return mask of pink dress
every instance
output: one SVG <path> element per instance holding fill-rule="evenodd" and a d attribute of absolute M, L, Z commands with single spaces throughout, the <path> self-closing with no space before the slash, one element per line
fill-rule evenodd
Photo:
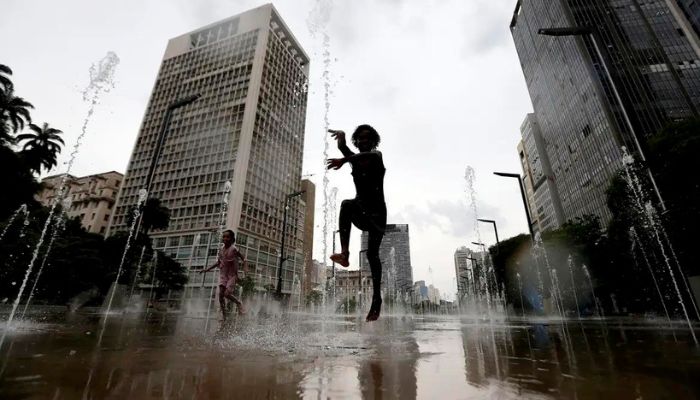
<path fill-rule="evenodd" d="M 243 256 L 233 244 L 227 248 L 223 247 L 219 252 L 218 257 L 218 262 L 220 270 L 219 283 L 220 286 L 224 286 L 229 292 L 232 291 L 235 286 L 237 278 L 239 266 L 239 257 L 244 260 Z"/>

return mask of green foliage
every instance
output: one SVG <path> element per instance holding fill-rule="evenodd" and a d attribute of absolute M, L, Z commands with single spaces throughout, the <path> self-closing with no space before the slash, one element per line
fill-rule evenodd
<path fill-rule="evenodd" d="M 650 167 L 655 176 L 668 211 L 664 216 L 667 229 L 675 245 L 678 257 L 689 275 L 700 275 L 700 265 L 694 256 L 695 243 L 700 235 L 700 174 L 700 155 L 700 119 L 696 119 L 670 125 L 649 140 L 649 159 Z"/>
<path fill-rule="evenodd" d="M 0 169 L 2 171 L 2 182 L 5 189 L 0 197 L 0 221 L 4 221 L 22 204 L 27 204 L 30 209 L 35 209 L 39 206 L 34 197 L 40 188 L 40 184 L 36 180 L 31 171 L 20 157 L 9 148 L 0 145 Z"/>
<path fill-rule="evenodd" d="M 155 287 L 160 292 L 165 292 L 169 290 L 181 290 L 187 282 L 186 268 L 161 251 L 158 251 L 157 264 L 155 267 Z"/>
<path fill-rule="evenodd" d="M 81 293 L 91 293 L 86 300 L 92 300 L 92 304 L 99 304 L 113 283 L 120 265 L 128 237 L 128 233 L 122 232 L 105 239 L 99 235 L 86 232 L 82 227 L 78 218 L 65 221 L 64 228 L 58 231 L 49 255 L 46 258 L 46 251 L 57 224 L 53 223 L 47 232 L 43 245 L 40 249 L 22 301 L 26 301 L 38 270 L 44 265 L 42 276 L 38 283 L 33 303 L 66 304 Z M 48 208 L 36 208 L 31 216 L 29 225 L 23 228 L 23 223 L 16 223 L 9 227 L 7 234 L 0 244 L 0 299 L 11 301 L 16 297 L 31 259 L 34 247 L 38 241 L 48 214 Z M 130 248 L 125 256 L 119 283 L 129 285 L 133 282 L 142 249 L 145 249 L 140 277 L 142 283 L 151 283 L 152 274 L 149 276 L 142 271 L 153 271 L 153 252 L 150 238 L 141 234 L 140 237 L 132 240 Z M 187 281 L 186 271 L 178 262 L 160 252 L 155 270 L 155 285 L 157 293 L 181 289 Z"/>
<path fill-rule="evenodd" d="M 142 216 L 141 228 L 140 231 L 146 234 L 154 229 L 161 230 L 165 229 L 169 226 L 170 218 L 170 211 L 167 207 L 163 206 L 161 200 L 157 198 L 148 198 L 141 212 Z M 132 206 L 128 214 L 127 223 L 128 227 L 132 224 L 135 213 L 135 207 Z"/>
<path fill-rule="evenodd" d="M 274 293 L 276 290 L 275 286 L 272 284 L 267 284 L 262 287 L 269 293 Z"/>
<path fill-rule="evenodd" d="M 308 306 L 312 304 L 317 305 L 321 305 L 322 299 L 322 293 L 318 291 L 314 290 L 312 290 L 306 295 L 305 300 L 305 304 Z"/>
<path fill-rule="evenodd" d="M 247 298 L 251 296 L 255 293 L 255 288 L 256 284 L 254 278 L 249 275 L 238 281 L 242 288 L 242 294 L 243 298 Z"/>
<path fill-rule="evenodd" d="M 63 140 L 60 136 L 63 132 L 57 129 L 51 127 L 45 122 L 42 127 L 32 124 L 29 125 L 31 133 L 26 133 L 18 135 L 15 139 L 22 142 L 22 149 L 20 156 L 25 160 L 27 165 L 36 173 L 40 173 L 42 168 L 48 172 L 57 165 L 57 158 L 61 151 L 61 146 L 65 144 Z"/>
<path fill-rule="evenodd" d="M 338 304 L 336 312 L 349 313 L 353 313 L 356 311 L 357 307 L 357 302 L 354 297 L 349 297 L 344 299 Z"/>

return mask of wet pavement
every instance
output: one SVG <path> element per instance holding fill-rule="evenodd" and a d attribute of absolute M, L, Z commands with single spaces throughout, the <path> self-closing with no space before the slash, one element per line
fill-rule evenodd
<path fill-rule="evenodd" d="M 316 399 L 499 399 L 532 398 L 618 399 L 700 399 L 700 352 L 679 324 L 677 330 L 662 329 L 651 323 L 623 321 L 537 321 L 484 324 L 474 319 L 443 316 L 383 316 L 377 323 L 367 323 L 356 317 L 291 313 L 278 316 L 245 315 L 222 326 L 216 321 L 171 314 L 112 315 L 101 330 L 100 315 L 80 314 L 35 316 L 36 322 L 20 322 L 10 331 L 0 352 L 0 399 L 274 399 L 299 398 Z"/>

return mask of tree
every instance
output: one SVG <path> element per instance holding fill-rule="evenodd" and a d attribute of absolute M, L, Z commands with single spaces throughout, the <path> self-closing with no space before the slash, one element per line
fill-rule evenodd
<path fill-rule="evenodd" d="M 255 291 L 255 285 L 256 285 L 255 281 L 252 276 L 245 276 L 244 278 L 238 281 L 242 288 L 242 294 L 243 298 L 247 298 L 251 296 Z"/>
<path fill-rule="evenodd" d="M 4 86 L 0 93 L 0 145 L 12 144 L 15 141 L 11 134 L 24 128 L 25 124 L 31 122 L 30 110 L 34 107 L 22 98 L 14 96 L 14 88 L 10 84 L 9 88 Z"/>
<path fill-rule="evenodd" d="M 665 225 L 673 242 L 682 265 L 688 275 L 695 275 L 700 274 L 700 265 L 696 262 L 695 249 L 697 239 L 700 235 L 700 156 L 700 119 L 696 118 L 687 121 L 671 124 L 648 141 L 649 151 L 649 165 L 655 176 L 668 211 L 665 215 Z"/>
<path fill-rule="evenodd" d="M 63 140 L 60 136 L 63 132 L 60 130 L 50 127 L 48 123 L 45 123 L 40 127 L 34 124 L 29 124 L 30 133 L 19 134 L 15 139 L 24 143 L 20 155 L 25 159 L 28 166 L 37 173 L 40 173 L 43 167 L 47 172 L 57 165 L 57 157 L 61 150 L 61 146 L 65 144 Z"/>
<path fill-rule="evenodd" d="M 307 294 L 305 300 L 305 302 L 307 306 L 312 304 L 317 305 L 317 306 L 321 304 L 322 300 L 322 296 L 321 292 L 314 290 L 313 290 Z"/>
<path fill-rule="evenodd" d="M 37 208 L 38 204 L 34 198 L 34 196 L 40 188 L 40 184 L 36 180 L 30 169 L 26 165 L 23 159 L 16 153 L 9 148 L 0 145 L 0 170 L 2 174 L 3 185 L 7 188 L 0 196 L 0 221 L 3 221 L 17 209 L 22 204 L 26 204 L 32 209 Z"/>
<path fill-rule="evenodd" d="M 186 273 L 186 268 L 176 261 L 161 251 L 157 251 L 157 265 L 155 265 L 153 269 L 155 272 L 155 290 L 161 294 L 170 290 L 181 290 L 188 281 L 188 277 Z"/>
<path fill-rule="evenodd" d="M 141 211 L 142 218 L 140 230 L 142 233 L 146 234 L 154 229 L 165 229 L 169 226 L 170 216 L 170 212 L 168 208 L 162 205 L 161 199 L 156 198 L 148 198 Z M 132 206 L 128 214 L 127 223 L 128 227 L 134 223 L 135 207 Z"/>
<path fill-rule="evenodd" d="M 13 84 L 9 76 L 12 75 L 12 71 L 7 65 L 0 64 L 0 91 L 7 91 L 13 89 Z"/>

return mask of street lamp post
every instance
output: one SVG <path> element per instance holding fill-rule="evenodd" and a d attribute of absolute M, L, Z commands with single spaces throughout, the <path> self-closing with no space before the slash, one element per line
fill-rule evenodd
<path fill-rule="evenodd" d="M 522 199 L 525 210 L 529 232 L 533 241 L 534 241 L 534 235 L 532 227 L 532 222 L 528 204 L 523 184 L 521 175 L 519 174 L 512 173 L 494 172 L 494 174 L 498 176 L 505 177 L 516 178 L 518 181 Z"/>
<path fill-rule="evenodd" d="M 276 291 L 276 296 L 280 299 L 282 295 L 282 270 L 284 261 L 286 261 L 285 254 L 285 240 L 286 236 L 287 214 L 290 200 L 301 195 L 306 192 L 303 190 L 286 195 L 285 200 L 283 215 L 283 226 L 281 243 L 281 247 L 278 271 L 278 279 Z"/>
<path fill-rule="evenodd" d="M 574 36 L 586 36 L 590 38 L 594 49 L 601 63 L 602 68 L 607 77 L 616 100 L 619 105 L 626 125 L 630 132 L 633 141 L 640 158 L 644 164 L 648 176 L 652 184 L 656 196 L 663 211 L 666 211 L 666 207 L 661 195 L 654 177 L 649 168 L 636 131 L 631 121 L 627 108 L 623 102 L 620 93 L 611 73 L 607 60 L 600 47 L 598 37 L 599 35 L 594 27 L 586 26 L 582 27 L 544 28 L 538 29 L 538 34 L 545 36 L 559 37 Z M 689 101 L 691 108 L 694 108 L 692 101 Z"/>
<path fill-rule="evenodd" d="M 172 119 L 172 115 L 176 109 L 183 107 L 192 103 L 199 99 L 202 96 L 199 94 L 195 94 L 177 100 L 173 102 L 167 107 L 163 121 L 161 125 L 161 129 L 158 135 L 154 151 L 146 178 L 145 191 L 146 189 L 146 198 L 141 207 L 145 207 L 147 201 L 151 193 L 151 187 L 158 161 L 162 152 L 162 148 L 165 142 L 167 130 Z M 145 209 L 140 213 L 137 225 L 136 234 L 138 236 L 145 212 Z"/>
<path fill-rule="evenodd" d="M 333 295 L 335 298 L 336 290 L 336 281 L 335 276 L 336 278 L 335 270 L 336 272 L 335 266 L 336 262 L 332 260 L 332 269 L 333 291 Z M 332 234 L 332 253 L 335 254 L 336 252 L 336 234 L 340 232 L 340 230 L 334 230 Z"/>
<path fill-rule="evenodd" d="M 369 250 L 365 249 L 360 251 L 358 256 L 359 258 L 359 262 L 358 260 L 359 266 L 359 276 L 360 282 L 359 280 L 360 294 L 360 308 L 362 308 L 363 302 L 363 296 L 364 296 L 362 280 L 362 265 L 361 261 L 362 253 L 365 253 Z"/>
<path fill-rule="evenodd" d="M 488 223 L 492 224 L 494 228 L 497 245 L 500 246 L 500 243 L 498 234 L 497 225 L 495 220 L 485 219 L 476 219 L 480 222 Z M 497 246 L 497 250 L 498 252 L 498 248 Z"/>

